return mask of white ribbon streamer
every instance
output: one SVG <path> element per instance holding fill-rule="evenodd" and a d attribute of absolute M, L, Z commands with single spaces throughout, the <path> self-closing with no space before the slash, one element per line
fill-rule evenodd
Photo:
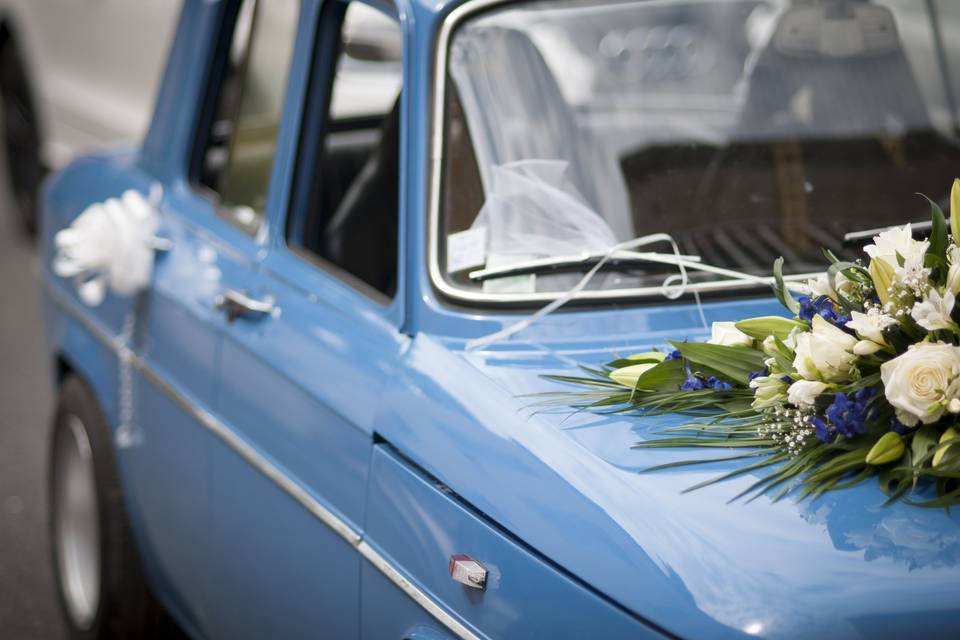
<path fill-rule="evenodd" d="M 509 337 L 525 329 L 570 301 L 586 287 L 594 276 L 609 260 L 616 253 L 660 242 L 669 242 L 674 253 L 671 264 L 676 264 L 679 269 L 680 287 L 670 283 L 671 279 L 675 279 L 677 275 L 670 276 L 663 284 L 663 294 L 670 299 L 674 299 L 682 295 L 688 282 L 686 266 L 699 263 L 683 260 L 676 242 L 668 233 L 657 233 L 636 238 L 613 246 L 583 277 L 574 287 L 533 314 L 496 332 L 467 342 L 466 347 L 468 351 L 479 349 Z M 674 294 L 669 287 L 674 287 Z"/>
<path fill-rule="evenodd" d="M 679 273 L 670 275 L 662 282 L 661 291 L 665 297 L 672 300 L 681 297 L 686 291 L 689 282 L 687 269 L 717 274 L 735 280 L 759 284 L 772 284 L 773 278 L 753 275 L 703 263 L 681 254 L 677 242 L 669 233 L 657 233 L 636 238 L 613 246 L 581 279 L 574 287 L 533 314 L 486 336 L 467 341 L 465 348 L 468 352 L 480 349 L 515 335 L 569 302 L 584 289 L 599 270 L 615 255 L 655 243 L 666 242 L 670 244 L 673 255 L 649 252 L 625 253 L 649 261 L 677 266 Z M 704 327 L 708 327 L 698 292 L 694 291 L 694 295 L 697 309 Z M 793 286 L 788 288 L 804 289 L 803 285 Z M 794 277 L 810 277 L 806 275 Z"/>

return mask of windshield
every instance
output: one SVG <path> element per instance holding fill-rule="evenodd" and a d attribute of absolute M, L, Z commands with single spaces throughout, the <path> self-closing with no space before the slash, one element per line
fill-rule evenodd
<path fill-rule="evenodd" d="M 547 271 L 478 279 L 478 270 L 586 252 L 604 252 L 615 244 L 644 234 L 670 233 L 682 251 L 709 264 L 757 275 L 768 275 L 777 256 L 785 257 L 785 274 L 823 271 L 822 246 L 842 257 L 859 255 L 842 240 L 848 232 L 929 219 L 929 206 L 917 192 L 941 201 L 960 168 L 957 99 L 960 93 L 960 3 L 948 0 L 646 0 L 517 3 L 480 14 L 455 28 L 448 51 L 437 269 L 451 288 L 472 292 L 526 294 L 567 290 L 583 274 Z M 657 286 L 674 267 L 625 261 L 597 275 L 588 288 L 613 291 Z M 691 281 L 720 281 L 724 276 L 695 272 Z M 648 250 L 670 251 L 666 243 Z"/>

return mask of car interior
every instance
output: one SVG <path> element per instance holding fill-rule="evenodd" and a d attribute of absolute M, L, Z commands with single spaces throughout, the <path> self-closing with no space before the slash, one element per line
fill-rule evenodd
<path fill-rule="evenodd" d="M 711 113 L 640 111 L 646 128 L 636 141 L 623 143 L 603 130 L 603 98 L 577 105 L 561 98 L 563 82 L 547 48 L 523 29 L 486 27 L 477 49 L 452 62 L 447 103 L 446 161 L 444 179 L 444 234 L 467 230 L 484 204 L 484 167 L 529 157 L 570 160 L 571 178 L 583 199 L 605 218 L 620 238 L 667 231 L 677 239 L 681 250 L 713 264 L 765 276 L 776 257 L 783 256 L 788 274 L 822 270 L 824 246 L 843 258 L 855 256 L 859 248 L 843 241 L 845 233 L 929 219 L 930 205 L 918 192 L 942 202 L 960 161 L 958 112 L 949 102 L 953 81 L 940 55 L 921 56 L 916 50 L 938 39 L 915 41 L 937 27 L 921 10 L 906 30 L 898 21 L 904 18 L 878 3 L 840 0 L 827 3 L 789 5 L 776 15 L 764 44 L 727 42 L 737 95 L 720 135 L 694 136 L 681 127 L 670 128 L 678 113 L 691 124 L 710 124 Z M 519 78 L 536 78 L 537 91 L 507 91 L 489 76 L 498 68 L 488 60 L 499 50 Z M 652 32 L 658 19 L 675 28 L 678 22 L 695 33 L 713 24 L 694 10 L 666 14 L 651 6 L 646 25 Z M 629 230 L 614 227 L 620 204 L 594 187 L 599 184 L 611 185 L 610 179 L 593 179 L 612 172 L 624 186 Z M 684 79 L 652 81 L 643 90 L 674 98 L 686 109 L 684 93 L 672 93 Z M 500 139 L 507 127 L 490 125 L 493 117 L 531 122 L 531 134 Z M 551 131 L 567 132 L 551 149 L 536 131 L 540 121 Z M 610 25 L 583 49 L 598 56 Z M 447 275 L 459 286 L 478 287 L 460 272 Z M 745 16 L 764 2 L 740 3 Z M 867 35 L 860 39 L 848 37 L 852 29 Z M 930 115 L 935 106 L 942 116 L 937 122 Z M 947 105 L 930 103 L 946 94 Z M 651 134 L 651 122 L 663 125 Z M 477 105 L 490 105 L 479 115 Z"/>
<path fill-rule="evenodd" d="M 372 8 L 358 3 L 333 3 L 321 19 L 324 33 L 337 32 L 336 49 L 319 46 L 315 58 L 328 55 L 337 61 L 335 74 L 316 72 L 308 93 L 308 114 L 321 114 L 304 123 L 293 204 L 286 236 L 294 248 L 360 288 L 391 298 L 396 288 L 398 223 L 400 72 L 399 27 L 395 22 L 385 23 L 381 13 L 371 20 Z M 249 43 L 226 64 L 215 116 L 211 125 L 199 182 L 210 190 L 223 215 L 254 234 L 261 223 L 273 160 L 281 110 L 262 109 L 259 120 L 238 127 L 246 96 L 268 93 L 270 86 L 256 86 L 259 77 L 246 72 L 256 51 Z M 252 7 L 252 29 L 236 29 L 252 41 L 256 33 L 261 9 L 255 0 L 246 0 Z M 284 73 L 274 65 L 270 73 Z M 241 8 L 237 25 L 245 18 Z"/>
<path fill-rule="evenodd" d="M 926 219 L 930 205 L 918 193 L 940 200 L 955 176 L 960 153 L 954 131 L 939 131 L 930 120 L 928 108 L 890 14 L 873 14 L 874 28 L 892 36 L 874 42 L 877 50 L 852 51 L 847 55 L 823 53 L 795 41 L 802 35 L 786 13 L 746 80 L 746 99 L 729 139 L 722 145 L 649 145 L 621 157 L 638 233 L 656 230 L 675 234 L 684 250 L 714 264 L 727 264 L 756 273 L 765 272 L 776 257 L 783 255 L 790 271 L 815 271 L 822 263 L 819 247 L 828 247 L 839 256 L 854 257 L 858 248 L 843 245 L 845 233 Z M 707 210 L 711 223 L 704 225 Z"/>

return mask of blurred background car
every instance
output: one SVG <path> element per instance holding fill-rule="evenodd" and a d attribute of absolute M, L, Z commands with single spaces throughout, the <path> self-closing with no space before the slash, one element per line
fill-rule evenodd
<path fill-rule="evenodd" d="M 1 0 L 0 5 L 0 95 L 3 107 L 3 142 L 9 159 L 7 174 L 22 224 L 29 230 L 36 229 L 36 193 L 45 170 L 56 170 L 80 153 L 111 144 L 136 143 L 145 131 L 180 7 L 180 0 L 100 0 L 96 2 L 60 2 L 28 0 Z"/>
<path fill-rule="evenodd" d="M 0 98 L 3 108 L 2 140 L 8 157 L 17 161 L 8 163 L 6 171 L 18 215 L 25 230 L 34 232 L 37 224 L 37 193 L 45 171 L 60 169 L 79 154 L 115 144 L 138 144 L 149 123 L 156 93 L 181 6 L 181 0 L 100 0 L 93 2 L 18 0 L 0 0 Z M 349 72 L 333 107 L 336 117 L 362 117 L 375 96 L 390 95 L 397 76 L 395 69 L 400 57 L 400 42 L 375 11 L 358 16 L 348 40 L 344 67 Z M 260 40 L 274 43 L 295 15 L 294 10 L 274 12 Z M 284 78 L 270 78 L 268 74 L 258 78 L 262 82 L 284 82 Z M 284 47 L 270 46 L 280 55 Z"/>

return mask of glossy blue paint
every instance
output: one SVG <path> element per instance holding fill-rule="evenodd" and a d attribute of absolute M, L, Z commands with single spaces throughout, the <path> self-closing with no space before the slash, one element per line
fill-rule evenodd
<path fill-rule="evenodd" d="M 725 502 L 759 476 L 752 475 L 683 496 L 680 490 L 733 466 L 641 474 L 643 467 L 682 458 L 690 453 L 630 450 L 630 445 L 671 422 L 668 417 L 637 420 L 555 411 L 533 413 L 522 394 L 557 389 L 538 377 L 541 373 L 571 372 L 570 355 L 585 363 L 608 357 L 608 351 L 566 353 L 559 344 L 470 355 L 455 352 L 424 335 L 411 347 L 407 380 L 398 381 L 386 403 L 395 411 L 383 423 L 383 435 L 476 507 L 561 566 L 599 588 L 617 602 L 682 637 L 736 637 L 756 632 L 765 637 L 799 637 L 815 632 L 833 637 L 865 637 L 921 625 L 928 632 L 960 624 L 956 601 L 941 594 L 955 593 L 960 536 L 956 516 L 899 505 L 883 508 L 884 497 L 873 483 L 814 503 L 756 501 L 729 505 Z M 434 412 L 424 413 L 420 398 L 436 399 Z"/>
<path fill-rule="evenodd" d="M 467 508 L 450 498 L 445 487 L 439 487 L 413 469 L 387 446 L 377 445 L 372 460 L 367 535 L 378 543 L 383 554 L 400 567 L 410 567 L 429 591 L 456 611 L 476 629 L 498 638 L 530 638 L 542 633 L 544 621 L 550 621 L 550 629 L 562 630 L 565 637 L 577 638 L 588 637 L 599 628 L 608 637 L 654 638 L 659 635 L 638 626 L 634 618 L 565 576 Z M 451 580 L 447 566 L 436 559 L 466 552 L 489 571 L 484 591 L 469 588 Z M 374 618 L 367 622 L 365 637 L 396 637 L 407 621 Z M 575 521 L 561 526 L 574 528 Z"/>
<path fill-rule="evenodd" d="M 254 239 L 229 223 L 188 183 L 189 167 L 215 41 L 228 2 L 186 1 L 151 129 L 142 148 L 81 159 L 55 178 L 47 189 L 42 242 L 50 355 L 63 358 L 93 386 L 112 426 L 118 423 L 118 362 L 110 347 L 132 309 L 139 319 L 133 351 L 178 397 L 141 372 L 136 375 L 137 440 L 117 450 L 129 510 L 151 584 L 194 637 L 447 638 L 453 632 L 357 550 L 361 539 L 444 614 L 482 637 L 648 637 L 663 633 L 689 637 L 892 637 L 904 634 L 955 635 L 960 629 L 960 523 L 948 513 L 882 505 L 883 497 L 872 483 L 812 502 L 725 504 L 753 475 L 683 496 L 680 490 L 730 466 L 641 474 L 640 469 L 684 456 L 679 452 L 631 450 L 630 445 L 671 422 L 671 417 L 635 419 L 532 409 L 523 394 L 557 389 L 539 376 L 662 344 L 669 338 L 702 337 L 706 331 L 695 304 L 659 301 L 558 311 L 510 341 L 480 353 L 463 352 L 465 340 L 496 330 L 521 314 L 452 307 L 437 297 L 427 278 L 425 246 L 434 37 L 441 22 L 459 2 L 399 1 L 397 11 L 405 32 L 398 296 L 386 304 L 353 287 L 335 272 L 289 249 L 282 238 L 303 124 L 306 83 L 327 60 L 311 61 L 321 1 L 305 0 L 267 207 L 267 229 Z M 163 231 L 175 248 L 158 260 L 153 286 L 138 300 L 109 299 L 98 309 L 84 309 L 71 287 L 50 273 L 51 237 L 89 204 L 134 188 L 146 192 L 155 181 L 163 186 Z M 268 318 L 227 320 L 212 306 L 215 296 L 229 287 L 272 298 L 279 310 Z M 451 553 L 470 553 L 492 569 L 486 592 L 468 593 L 445 574 Z M 779 312 L 768 297 L 704 301 L 706 322 Z M 307 496 L 298 500 L 201 422 L 208 415 Z M 318 504 L 341 522 L 350 535 L 335 532 L 304 507 L 303 499 Z"/>

